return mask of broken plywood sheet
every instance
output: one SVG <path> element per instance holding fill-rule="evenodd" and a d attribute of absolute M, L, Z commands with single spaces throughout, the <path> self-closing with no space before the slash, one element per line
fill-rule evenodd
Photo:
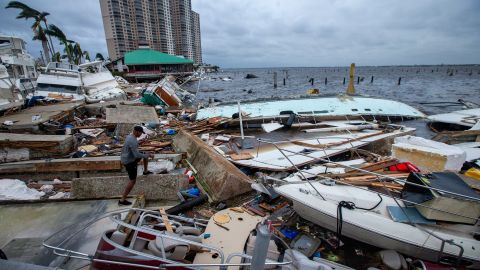
<path fill-rule="evenodd" d="M 153 107 L 137 106 L 127 106 L 121 105 L 114 108 L 106 108 L 106 123 L 111 124 L 131 124 L 150 123 L 154 123 L 158 124 L 159 122 L 158 115 Z"/>
<path fill-rule="evenodd" d="M 214 217 L 210 219 L 205 231 L 205 234 L 210 234 L 211 238 L 204 239 L 202 243 L 212 246 L 220 247 L 226 257 L 231 254 L 237 252 L 242 252 L 249 235 L 251 231 L 255 229 L 257 224 L 263 220 L 263 218 L 257 215 L 253 216 L 245 212 L 241 213 L 229 210 L 230 209 L 225 209 L 216 213 Z M 220 263 L 220 256 L 215 256 L 215 251 L 196 254 L 193 264 L 199 264 Z M 229 229 L 228 231 L 215 223 L 214 219 L 216 215 L 226 215 L 230 217 L 229 221 L 220 225 Z M 241 259 L 240 257 L 236 257 L 229 262 L 232 263 L 240 263 Z M 229 267 L 229 269 L 239 269 L 238 265 L 237 267 Z"/>
<path fill-rule="evenodd" d="M 59 104 L 45 106 L 35 106 L 21 111 L 17 113 L 5 116 L 0 117 L 0 123 L 3 123 L 7 121 L 11 121 L 14 123 L 6 127 L 9 130 L 17 130 L 30 129 L 34 130 L 38 129 L 38 125 L 51 120 L 55 120 L 63 117 L 71 113 L 75 108 L 80 107 L 84 103 L 63 103 Z"/>

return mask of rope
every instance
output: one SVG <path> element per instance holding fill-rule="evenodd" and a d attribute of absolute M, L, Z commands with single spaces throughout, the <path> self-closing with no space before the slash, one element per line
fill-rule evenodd
<path fill-rule="evenodd" d="M 349 210 L 359 209 L 363 210 L 370 211 L 374 209 L 380 205 L 383 200 L 383 198 L 378 194 L 377 194 L 380 199 L 379 202 L 372 207 L 370 208 L 357 207 L 354 202 L 348 201 L 340 201 L 337 207 L 337 224 L 336 226 L 337 230 L 336 235 L 338 243 L 340 243 L 341 236 L 343 225 L 343 215 L 342 208 L 351 209 Z"/>

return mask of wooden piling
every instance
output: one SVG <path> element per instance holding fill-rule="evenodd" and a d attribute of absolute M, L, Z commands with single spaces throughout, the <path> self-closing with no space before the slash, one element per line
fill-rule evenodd
<path fill-rule="evenodd" d="M 402 84 L 401 83 L 401 81 L 402 77 L 399 77 L 398 81 L 398 85 Z"/>
<path fill-rule="evenodd" d="M 273 74 L 274 88 L 277 88 L 277 72 L 274 72 Z"/>
<path fill-rule="evenodd" d="M 343 80 L 343 84 L 344 86 L 346 82 L 346 78 L 344 76 Z"/>
<path fill-rule="evenodd" d="M 371 82 L 369 83 L 373 84 L 374 78 L 374 76 L 371 76 Z"/>
<path fill-rule="evenodd" d="M 353 62 L 350 67 L 349 80 L 349 84 L 347 88 L 347 95 L 354 95 L 355 93 L 354 83 L 355 65 Z"/>
<path fill-rule="evenodd" d="M 325 85 L 327 85 L 328 80 L 326 76 L 325 79 Z"/>
<path fill-rule="evenodd" d="M 360 76 L 358 76 L 357 79 L 357 86 L 359 84 L 360 80 Z"/>

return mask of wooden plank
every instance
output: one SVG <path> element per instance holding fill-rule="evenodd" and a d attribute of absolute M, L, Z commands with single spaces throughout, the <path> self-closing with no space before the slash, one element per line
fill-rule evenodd
<path fill-rule="evenodd" d="M 369 184 L 371 185 L 369 186 L 375 187 L 379 187 L 392 189 L 397 190 L 402 190 L 403 188 L 403 186 L 399 184 L 387 183 L 377 182 L 373 182 Z"/>
<path fill-rule="evenodd" d="M 163 221 L 165 225 L 166 230 L 169 232 L 173 232 L 173 229 L 170 222 L 168 217 L 166 213 L 164 208 L 160 208 L 159 210 Z"/>
<path fill-rule="evenodd" d="M 34 160 L 0 164 L 0 174 L 15 173 L 26 173 L 30 172 L 35 173 L 61 172 L 92 171 L 118 171 L 122 169 L 122 165 L 120 160 L 120 156 L 103 156 L 101 157 L 92 157 L 69 159 Z M 157 159 L 172 159 L 178 161 L 183 154 L 156 154 L 154 158 Z"/>
<path fill-rule="evenodd" d="M 387 159 L 389 160 L 385 160 L 370 164 L 360 167 L 363 170 L 372 171 L 381 170 L 388 167 L 395 165 L 398 163 L 398 160 L 394 159 Z"/>
<path fill-rule="evenodd" d="M 254 156 L 249 153 L 242 153 L 238 154 L 231 154 L 230 157 L 232 160 L 243 160 L 252 159 L 253 157 Z"/>

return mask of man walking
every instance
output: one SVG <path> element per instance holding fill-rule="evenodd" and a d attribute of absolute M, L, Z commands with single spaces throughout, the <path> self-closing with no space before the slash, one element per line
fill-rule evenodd
<path fill-rule="evenodd" d="M 126 187 L 121 199 L 118 203 L 120 205 L 131 205 L 131 202 L 127 201 L 126 199 L 128 195 L 133 188 L 136 182 L 137 174 L 138 162 L 143 159 L 144 170 L 143 175 L 152 174 L 152 172 L 148 171 L 148 158 L 153 158 L 154 156 L 152 152 L 147 154 L 139 152 L 138 147 L 138 142 L 137 138 L 144 134 L 143 128 L 140 126 L 135 126 L 132 133 L 127 136 L 124 144 L 122 148 L 121 157 L 121 162 L 125 167 L 129 177 L 129 182 Z"/>

